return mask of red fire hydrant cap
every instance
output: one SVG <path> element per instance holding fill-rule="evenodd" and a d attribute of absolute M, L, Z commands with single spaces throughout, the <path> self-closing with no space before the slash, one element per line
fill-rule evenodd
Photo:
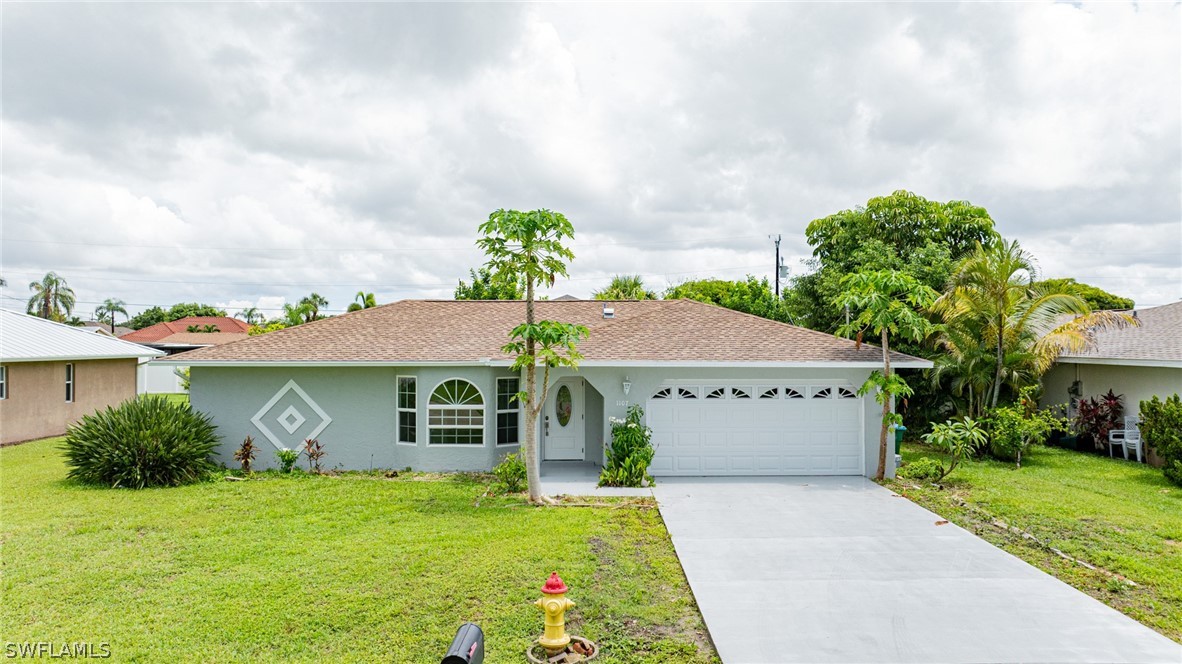
<path fill-rule="evenodd" d="M 545 594 L 561 594 L 567 592 L 568 588 L 558 575 L 557 572 L 553 572 L 541 590 Z"/>

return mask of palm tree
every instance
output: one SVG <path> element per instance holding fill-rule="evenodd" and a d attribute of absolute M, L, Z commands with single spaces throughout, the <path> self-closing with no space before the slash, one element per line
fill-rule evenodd
<path fill-rule="evenodd" d="M 309 320 L 312 315 L 311 305 L 302 300 L 297 304 L 283 304 L 283 320 L 286 326 L 290 327 L 300 325 Z"/>
<path fill-rule="evenodd" d="M 376 307 L 377 305 L 376 298 L 373 293 L 366 293 L 363 291 L 358 291 L 355 297 L 356 301 L 348 305 L 347 311 L 351 312 Z"/>
<path fill-rule="evenodd" d="M 240 318 L 249 325 L 254 325 L 262 323 L 264 321 L 264 317 L 257 307 L 249 307 L 236 313 L 235 316 Z"/>
<path fill-rule="evenodd" d="M 989 408 L 997 407 L 1003 383 L 1015 388 L 1033 384 L 1063 352 L 1080 352 L 1090 347 L 1099 331 L 1139 324 L 1130 315 L 1109 311 L 1091 311 L 1085 301 L 1054 283 L 1036 285 L 1037 267 L 1032 256 L 1021 248 L 1017 241 L 1001 241 L 989 247 L 979 246 L 960 263 L 950 280 L 949 289 L 936 303 L 932 310 L 943 318 L 943 331 L 936 343 L 944 349 L 958 348 L 962 358 L 972 357 L 979 366 L 980 355 L 968 348 L 974 335 L 991 358 L 992 371 L 986 388 Z M 980 367 L 966 367 L 957 370 L 960 374 L 979 373 Z M 953 361 L 958 353 L 949 353 Z"/>
<path fill-rule="evenodd" d="M 40 282 L 34 281 L 29 284 L 29 289 L 33 294 L 30 298 L 27 305 L 27 313 L 47 319 L 58 321 L 63 321 L 70 315 L 76 302 L 76 297 L 74 292 L 63 278 L 51 271 L 46 274 Z"/>
<path fill-rule="evenodd" d="M 305 318 L 304 322 L 311 322 L 320 319 L 320 309 L 328 307 L 329 301 L 324 297 L 314 292 L 300 300 L 299 304 L 304 307 Z"/>
<path fill-rule="evenodd" d="M 129 315 L 125 307 L 126 303 L 122 299 L 107 298 L 95 311 L 95 318 L 101 322 L 109 322 L 112 336 L 115 332 L 115 314 L 120 313 L 129 319 Z"/>
<path fill-rule="evenodd" d="M 609 285 L 602 289 L 593 293 L 594 300 L 649 300 L 656 299 L 656 293 L 645 289 L 641 275 L 614 275 Z"/>

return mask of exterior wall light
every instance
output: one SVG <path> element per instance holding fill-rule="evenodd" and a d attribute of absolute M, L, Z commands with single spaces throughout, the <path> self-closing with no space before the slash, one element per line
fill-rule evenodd
<path fill-rule="evenodd" d="M 632 385 L 628 376 L 625 376 L 622 385 L 623 392 L 626 397 L 629 393 Z"/>

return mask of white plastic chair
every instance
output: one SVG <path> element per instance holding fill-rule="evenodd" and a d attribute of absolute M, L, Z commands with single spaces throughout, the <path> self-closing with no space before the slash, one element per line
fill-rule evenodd
<path fill-rule="evenodd" d="M 1113 456 L 1113 448 L 1119 445 L 1122 449 L 1125 459 L 1128 460 L 1130 450 L 1134 452 L 1137 463 L 1141 462 L 1143 446 L 1139 429 L 1139 416 L 1126 416 L 1124 429 L 1109 431 L 1109 445 L 1110 457 Z"/>

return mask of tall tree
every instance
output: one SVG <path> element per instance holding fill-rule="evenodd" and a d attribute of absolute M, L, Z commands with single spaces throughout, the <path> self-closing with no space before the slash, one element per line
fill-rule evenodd
<path fill-rule="evenodd" d="M 122 299 L 107 298 L 95 311 L 96 319 L 102 322 L 109 322 L 111 334 L 114 335 L 115 331 L 115 314 L 122 314 L 125 318 L 129 317 L 126 308 L 126 304 Z"/>
<path fill-rule="evenodd" d="M 27 313 L 55 321 L 61 322 L 67 319 L 71 313 L 76 302 L 76 297 L 73 290 L 62 277 L 51 271 L 44 276 L 41 281 L 34 281 L 29 284 L 29 289 L 33 294 L 27 302 Z"/>
<path fill-rule="evenodd" d="M 851 312 L 851 320 L 838 331 L 844 334 L 856 333 L 860 344 L 862 331 L 868 329 L 879 336 L 883 360 L 883 371 L 876 370 L 860 390 L 860 395 L 876 389 L 876 398 L 883 408 L 880 435 L 880 447 L 876 477 L 881 480 L 885 475 L 888 433 L 891 425 L 901 424 L 901 417 L 891 412 L 892 400 L 911 394 L 911 389 L 901 377 L 892 373 L 890 357 L 890 340 L 893 335 L 920 341 L 931 333 L 933 326 L 923 313 L 939 297 L 937 292 L 906 273 L 892 270 L 881 270 L 847 275 L 842 281 L 845 290 L 836 302 L 838 306 Z"/>
<path fill-rule="evenodd" d="M 646 289 L 641 275 L 615 275 L 606 287 L 593 293 L 593 298 L 599 300 L 652 300 L 658 298 L 654 292 Z"/>
<path fill-rule="evenodd" d="M 524 295 L 525 285 L 520 277 L 511 273 L 495 273 L 487 267 L 481 267 L 475 270 L 469 270 L 471 285 L 460 280 L 454 292 L 454 300 L 521 300 Z"/>
<path fill-rule="evenodd" d="M 524 406 L 526 417 L 524 449 L 530 500 L 535 503 L 546 500 L 541 492 L 537 448 L 537 422 L 549 389 L 549 368 L 556 366 L 576 367 L 579 359 L 575 344 L 588 334 L 586 327 L 553 321 L 537 321 L 535 315 L 535 287 L 539 284 L 552 285 L 557 277 L 567 275 L 568 263 L 575 255 L 563 242 L 573 239 L 573 227 L 563 214 L 544 209 L 527 212 L 500 209 L 494 212 L 479 227 L 480 237 L 476 242 L 488 258 L 487 269 L 493 274 L 518 274 L 525 284 L 525 323 L 512 329 L 510 342 L 503 350 L 516 356 L 513 366 L 525 372 L 526 388 L 517 397 Z M 545 367 L 544 379 L 540 389 L 537 380 L 538 363 Z"/>
<path fill-rule="evenodd" d="M 669 287 L 664 294 L 664 299 L 688 299 L 715 304 L 730 309 L 782 322 L 793 322 L 782 300 L 777 300 L 771 286 L 766 278 L 759 279 L 749 274 L 744 281 L 731 281 L 715 279 L 688 281 Z"/>
<path fill-rule="evenodd" d="M 1034 258 L 1015 241 L 1002 241 L 989 246 L 979 246 L 959 264 L 949 283 L 949 289 L 932 308 L 943 318 L 944 326 L 964 336 L 975 333 L 993 358 L 993 374 L 988 387 L 988 407 L 998 406 L 1002 386 L 1008 382 L 1016 388 L 1036 381 L 1063 352 L 1079 352 L 1093 345 L 1097 331 L 1139 324 L 1132 316 L 1114 311 L 1092 311 L 1083 299 L 1069 291 L 1070 284 L 1044 283 L 1036 286 L 1037 270 Z M 954 342 L 950 333 L 943 333 L 937 342 L 948 349 Z"/>
<path fill-rule="evenodd" d="M 1039 281 L 1033 285 L 1050 290 L 1065 292 L 1078 296 L 1085 301 L 1092 310 L 1132 310 L 1135 305 L 1134 300 L 1116 295 L 1094 286 L 1082 283 L 1070 278 L 1058 278 Z"/>
<path fill-rule="evenodd" d="M 376 307 L 377 305 L 375 293 L 367 293 L 363 291 L 357 291 L 354 302 L 348 305 L 347 311 L 351 312 Z"/>
<path fill-rule="evenodd" d="M 325 297 L 314 292 L 298 301 L 303 308 L 305 316 L 304 322 L 312 322 L 321 318 L 320 311 L 324 308 L 328 308 L 329 302 Z"/>
<path fill-rule="evenodd" d="M 167 310 L 159 306 L 153 306 L 130 318 L 127 326 L 133 329 L 140 329 L 163 322 L 169 322 L 188 317 L 223 317 L 227 315 L 225 310 L 209 305 L 197 303 L 178 303 L 173 305 Z"/>
<path fill-rule="evenodd" d="M 283 321 L 286 327 L 290 327 L 297 326 L 315 319 L 311 304 L 302 300 L 296 304 L 285 303 L 283 306 Z"/>
<path fill-rule="evenodd" d="M 256 325 L 262 323 L 265 318 L 264 316 L 257 307 L 248 307 L 236 313 L 235 316 L 241 319 L 249 325 Z"/>
<path fill-rule="evenodd" d="M 908 273 L 929 287 L 942 291 L 956 262 L 973 250 L 977 243 L 989 245 L 999 240 L 993 221 L 985 209 L 965 201 L 935 202 L 908 191 L 897 191 L 889 195 L 870 199 L 866 204 L 811 221 L 806 230 L 806 237 L 813 250 L 813 258 L 808 264 L 811 270 L 792 279 L 792 287 L 786 296 L 791 313 L 798 323 L 816 330 L 833 332 L 844 323 L 845 310 L 834 305 L 844 290 L 841 280 L 845 275 L 861 271 L 896 270 Z M 912 353 L 926 352 L 919 345 L 904 341 L 903 349 Z"/>

